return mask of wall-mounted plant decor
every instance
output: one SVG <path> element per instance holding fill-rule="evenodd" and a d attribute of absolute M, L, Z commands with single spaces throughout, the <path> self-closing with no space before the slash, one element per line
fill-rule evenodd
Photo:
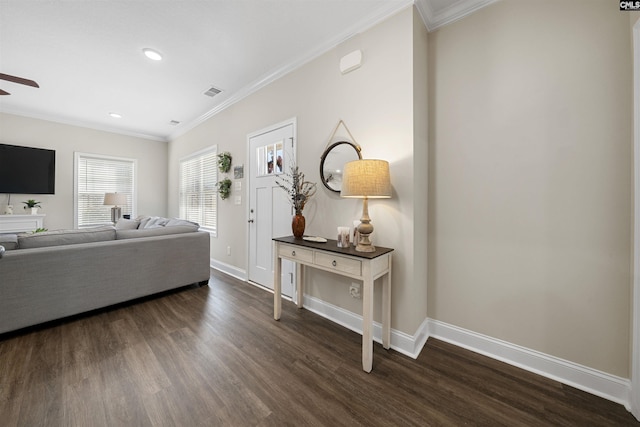
<path fill-rule="evenodd" d="M 228 173 L 230 169 L 232 160 L 232 155 L 228 152 L 223 152 L 218 155 L 218 164 L 219 170 L 223 173 Z"/>
<path fill-rule="evenodd" d="M 230 179 L 226 178 L 223 180 L 218 182 L 218 191 L 220 195 L 221 199 L 225 200 L 229 197 L 231 190 L 231 185 L 232 183 Z"/>

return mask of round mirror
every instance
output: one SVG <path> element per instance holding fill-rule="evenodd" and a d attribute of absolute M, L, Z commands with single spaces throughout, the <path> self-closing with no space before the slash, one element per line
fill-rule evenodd
<path fill-rule="evenodd" d="M 320 172 L 321 180 L 324 186 L 331 191 L 340 193 L 342 184 L 342 175 L 344 164 L 350 161 L 362 159 L 359 146 L 353 143 L 344 141 L 340 141 L 332 144 L 325 150 L 321 157 L 320 168 Z"/>

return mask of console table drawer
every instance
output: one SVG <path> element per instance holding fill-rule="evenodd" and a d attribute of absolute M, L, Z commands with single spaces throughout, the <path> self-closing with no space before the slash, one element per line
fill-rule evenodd
<path fill-rule="evenodd" d="M 315 252 L 315 257 L 314 264 L 320 266 L 350 274 L 360 276 L 362 270 L 361 265 L 361 261 L 322 252 Z"/>
<path fill-rule="evenodd" d="M 285 245 L 278 245 L 278 255 L 284 258 L 295 260 L 298 260 L 302 262 L 313 263 L 313 251 L 295 246 Z"/>

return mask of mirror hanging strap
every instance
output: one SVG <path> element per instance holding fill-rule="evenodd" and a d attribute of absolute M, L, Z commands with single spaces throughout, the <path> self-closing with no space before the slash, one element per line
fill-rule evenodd
<path fill-rule="evenodd" d="M 359 144 L 358 144 L 346 125 L 342 119 L 340 119 L 333 131 L 326 146 L 325 145 L 325 150 L 331 145 L 337 131 L 341 124 L 347 132 L 352 141 L 351 141 L 355 146 L 355 147 L 359 154 L 361 152 L 361 148 Z"/>

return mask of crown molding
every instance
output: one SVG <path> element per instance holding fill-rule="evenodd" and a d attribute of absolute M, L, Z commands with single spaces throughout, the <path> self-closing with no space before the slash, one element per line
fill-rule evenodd
<path fill-rule="evenodd" d="M 45 121 L 82 128 L 104 132 L 112 133 L 127 136 L 161 142 L 168 142 L 168 139 L 158 135 L 147 134 L 128 130 L 121 128 L 107 126 L 99 124 L 93 123 L 87 121 L 61 117 L 53 115 L 38 113 L 31 111 L 3 107 L 0 111 L 1 113 Z"/>
<path fill-rule="evenodd" d="M 438 8 L 435 4 L 436 0 L 416 0 L 416 6 L 428 31 L 430 32 L 463 18 L 482 8 L 498 1 L 499 0 L 451 0 L 447 6 Z"/>
<path fill-rule="evenodd" d="M 329 39 L 317 47 L 294 59 L 290 62 L 264 75 L 237 91 L 227 99 L 191 122 L 182 125 L 166 138 L 171 141 L 181 136 L 232 105 L 238 102 L 264 87 L 288 74 L 339 45 L 357 34 L 367 30 L 405 9 L 414 5 L 414 0 L 401 0 L 391 3 L 385 8 L 365 17 L 344 31 Z"/>

